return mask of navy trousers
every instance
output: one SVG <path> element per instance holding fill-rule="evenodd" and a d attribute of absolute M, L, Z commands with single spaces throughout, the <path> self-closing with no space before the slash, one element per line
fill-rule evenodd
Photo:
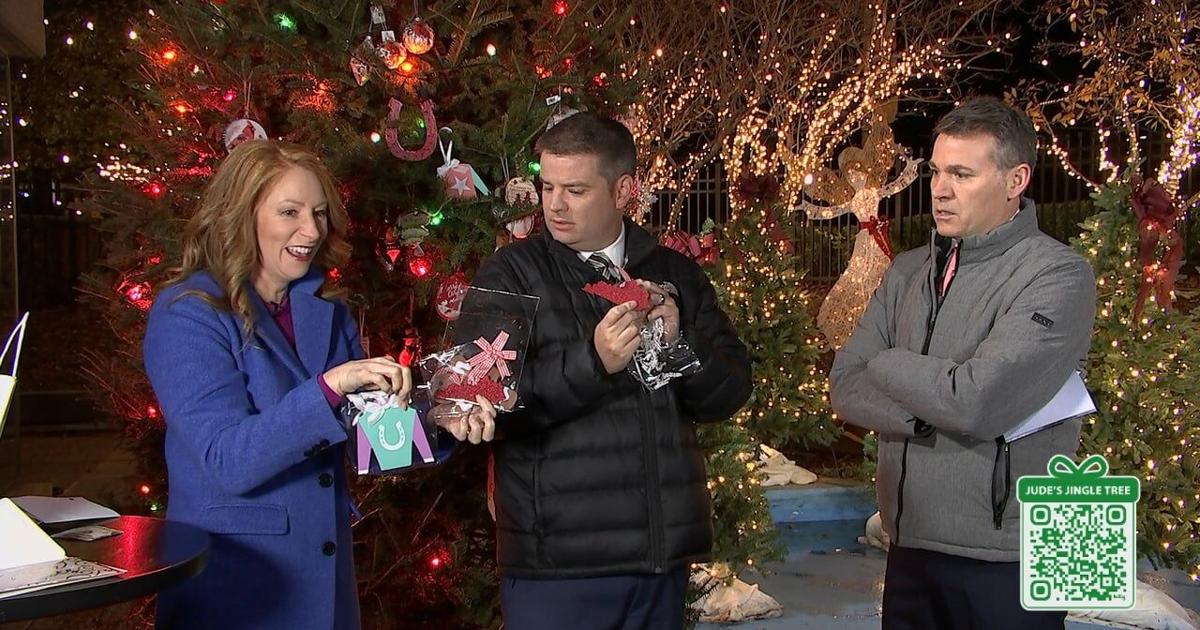
<path fill-rule="evenodd" d="M 501 578 L 501 596 L 505 630 L 681 630 L 684 625 L 685 598 L 689 574 L 687 566 L 682 566 L 662 575 L 648 574 L 621 575 L 590 578 L 548 579 Z"/>
<path fill-rule="evenodd" d="M 1063 630 L 1066 613 L 1047 611 L 1030 612 L 1021 608 L 1019 562 L 990 562 L 924 550 L 893 546 L 888 553 L 884 587 L 882 630 Z"/>

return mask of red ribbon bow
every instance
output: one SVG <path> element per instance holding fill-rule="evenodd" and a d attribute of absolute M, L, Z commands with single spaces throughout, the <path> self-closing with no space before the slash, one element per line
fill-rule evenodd
<path fill-rule="evenodd" d="M 885 255 L 890 259 L 894 259 L 894 255 L 890 241 L 889 233 L 890 219 L 885 216 L 878 216 L 860 224 L 862 229 L 866 229 L 872 236 Z"/>
<path fill-rule="evenodd" d="M 1130 204 L 1139 221 L 1139 236 L 1138 261 L 1143 271 L 1134 311 L 1134 321 L 1140 321 L 1145 301 L 1154 289 L 1157 303 L 1165 312 L 1171 309 L 1175 280 L 1182 262 L 1182 239 L 1175 228 L 1180 210 L 1166 190 L 1156 180 L 1146 180 L 1135 174 L 1131 179 Z M 1157 254 L 1160 243 L 1166 247 L 1161 258 Z"/>
<path fill-rule="evenodd" d="M 682 230 L 673 230 L 662 234 L 662 244 L 667 247 L 685 255 L 702 265 L 715 263 L 717 259 L 717 252 L 715 246 L 715 234 L 711 231 L 699 237 L 689 234 Z"/>
<path fill-rule="evenodd" d="M 663 245 L 671 249 L 695 259 L 700 256 L 701 252 L 700 243 L 696 236 L 689 234 L 682 230 L 674 230 L 664 234 L 662 238 Z"/>
<path fill-rule="evenodd" d="M 468 383 L 475 383 L 485 376 L 492 367 L 496 367 L 501 378 L 508 378 L 511 374 L 506 361 L 516 360 L 516 350 L 503 350 L 510 335 L 505 331 L 500 331 L 494 340 L 489 343 L 482 336 L 473 342 L 482 350 L 467 360 L 472 368 L 468 375 Z"/>

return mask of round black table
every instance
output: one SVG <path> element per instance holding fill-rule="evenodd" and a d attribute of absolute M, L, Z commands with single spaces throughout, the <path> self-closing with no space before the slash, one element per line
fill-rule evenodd
<path fill-rule="evenodd" d="M 121 575 L 50 588 L 0 600 L 0 623 L 42 617 L 102 606 L 150 595 L 200 573 L 207 561 L 210 543 L 209 535 L 196 527 L 182 523 L 156 518 L 136 516 L 123 516 L 100 524 L 122 531 L 121 535 L 90 542 L 57 539 L 68 555 L 127 570 Z"/>

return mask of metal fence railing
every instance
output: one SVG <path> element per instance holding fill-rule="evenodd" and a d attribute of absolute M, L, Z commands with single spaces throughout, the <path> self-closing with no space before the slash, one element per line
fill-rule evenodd
<path fill-rule="evenodd" d="M 1035 167 L 1028 195 L 1037 202 L 1043 231 L 1065 242 L 1079 233 L 1078 224 L 1091 212 L 1090 185 L 1068 173 L 1056 159 L 1043 156 Z M 809 280 L 832 283 L 845 270 L 858 229 L 857 221 L 851 213 L 831 220 L 810 220 L 801 212 L 793 214 L 793 243 L 798 258 L 797 265 L 807 270 Z M 716 162 L 702 172 L 689 191 L 662 193 L 653 207 L 649 220 L 652 225 L 660 226 L 666 223 L 670 206 L 680 193 L 686 196 L 678 227 L 694 234 L 709 217 L 719 222 L 729 218 L 729 185 L 720 162 Z M 898 253 L 926 242 L 932 225 L 929 171 L 923 168 L 918 179 L 906 189 L 882 201 L 880 211 L 892 220 L 891 232 L 894 248 Z M 1094 180 L 1099 180 L 1096 132 L 1085 129 L 1074 129 L 1060 136 L 1060 144 L 1071 156 L 1083 156 L 1076 166 Z M 1200 168 L 1194 168 L 1186 174 L 1180 189 L 1185 195 L 1200 190 Z M 1182 226 L 1189 253 L 1194 255 L 1200 247 L 1193 240 L 1195 229 L 1188 220 Z M 1165 142 L 1150 142 L 1148 153 L 1153 156 L 1166 154 Z M 916 157 L 928 158 L 928 147 L 913 152 Z"/>

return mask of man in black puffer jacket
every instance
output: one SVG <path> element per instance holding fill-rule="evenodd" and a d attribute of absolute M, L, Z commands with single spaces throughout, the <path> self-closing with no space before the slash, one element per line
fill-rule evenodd
<path fill-rule="evenodd" d="M 623 217 L 622 209 L 632 198 L 635 146 L 630 132 L 616 121 L 587 113 L 573 115 L 545 132 L 535 147 L 540 160 L 545 233 L 501 249 L 480 268 L 473 285 L 541 297 L 518 393 L 525 408 L 498 420 L 503 437 L 493 445 L 498 548 L 505 622 L 507 630 L 547 629 L 682 628 L 689 564 L 709 560 L 712 543 L 712 513 L 702 453 L 696 443 L 695 422 L 728 420 L 749 398 L 751 381 L 748 353 L 719 305 L 705 273 L 689 258 L 659 245 L 649 233 Z M 662 317 L 668 341 L 681 338 L 694 350 L 702 365 L 700 371 L 650 392 L 625 370 L 638 344 L 638 325 Z M 583 291 L 584 284 L 603 280 L 609 260 L 648 284 L 655 305 L 647 314 L 633 310 L 633 302 L 615 305 Z"/>

